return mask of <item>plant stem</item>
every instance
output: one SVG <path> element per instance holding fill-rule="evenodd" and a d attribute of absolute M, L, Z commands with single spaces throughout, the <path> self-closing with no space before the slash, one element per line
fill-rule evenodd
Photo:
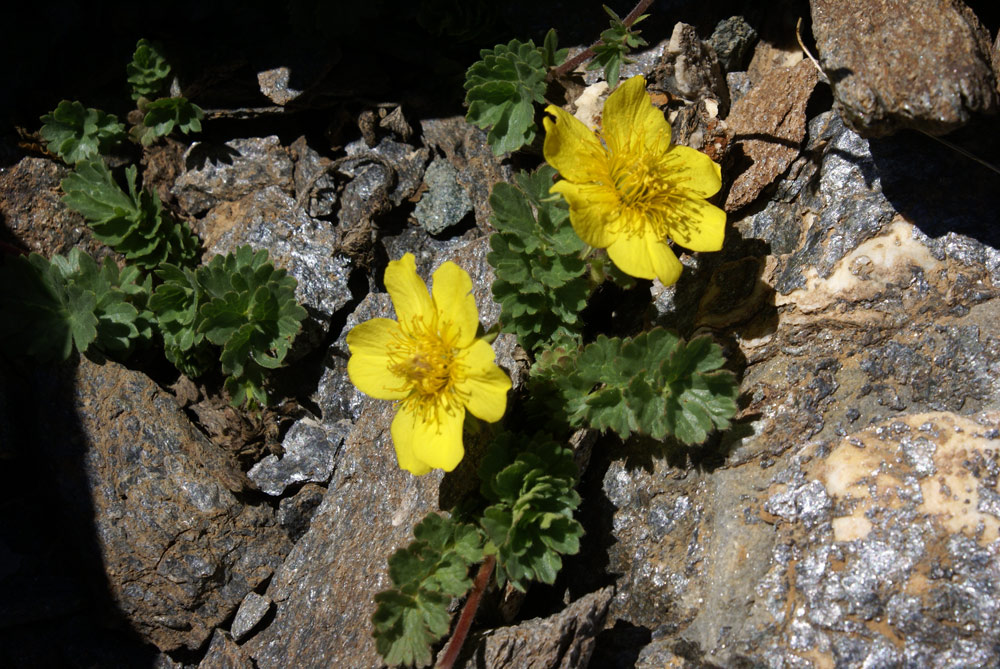
<path fill-rule="evenodd" d="M 439 669 L 451 669 L 460 652 L 470 628 L 480 601 L 495 567 L 496 559 L 493 555 L 487 556 L 476 575 L 473 587 L 466 602 L 446 650 L 436 666 Z"/>
<path fill-rule="evenodd" d="M 602 40 L 599 40 L 592 45 L 558 67 L 550 70 L 546 78 L 549 81 L 570 72 L 583 62 L 591 58 L 595 55 L 594 48 L 602 44 Z M 653 0 L 640 0 L 637 4 L 624 19 L 623 23 L 626 27 L 630 27 L 649 6 Z"/>

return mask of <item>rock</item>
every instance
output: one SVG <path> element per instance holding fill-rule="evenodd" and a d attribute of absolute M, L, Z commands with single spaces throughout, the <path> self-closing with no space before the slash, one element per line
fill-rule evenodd
<path fill-rule="evenodd" d="M 480 636 L 478 640 L 470 639 L 463 653 L 465 660 L 457 665 L 461 667 L 484 666 L 494 669 L 513 668 L 586 668 L 589 664 L 597 635 L 603 629 L 610 602 L 614 593 L 610 587 L 587 595 L 572 603 L 559 613 L 544 619 L 538 618 L 526 621 L 515 626 L 494 629 Z"/>
<path fill-rule="evenodd" d="M 290 147 L 295 158 L 294 183 L 297 203 L 302 203 L 311 217 L 323 217 L 331 215 L 335 210 L 337 184 L 329 169 L 331 161 L 322 157 L 308 145 L 304 136 L 297 139 Z"/>
<path fill-rule="evenodd" d="M 348 282 L 353 263 L 346 257 L 336 252 L 339 246 L 337 233 L 331 224 L 312 218 L 299 208 L 293 199 L 276 186 L 268 186 L 232 202 L 224 202 L 213 208 L 200 224 L 208 257 L 232 252 L 241 245 L 248 244 L 255 249 L 269 250 L 269 259 L 276 267 L 284 269 L 298 281 L 295 297 L 309 312 L 301 340 L 313 345 L 321 341 L 329 327 L 330 318 L 352 299 Z"/>
<path fill-rule="evenodd" d="M 222 630 L 216 629 L 206 654 L 198 665 L 198 669 L 253 669 L 253 663 L 229 634 Z"/>
<path fill-rule="evenodd" d="M 97 259 L 99 263 L 107 256 L 114 255 L 110 249 L 94 239 L 82 216 L 66 207 L 61 201 L 63 194 L 59 183 L 72 171 L 57 162 L 26 156 L 12 166 L 0 169 L 0 215 L 8 232 L 4 236 L 12 235 L 23 249 L 49 257 L 55 254 L 67 255 L 72 248 L 79 247 Z"/>
<path fill-rule="evenodd" d="M 273 136 L 230 140 L 220 147 L 198 142 L 191 145 L 184 157 L 187 169 L 176 181 L 172 191 L 183 210 L 189 215 L 198 216 L 221 203 L 236 201 L 256 191 L 272 185 L 287 193 L 292 192 L 294 166 L 288 149 L 280 145 L 279 137 Z"/>
<path fill-rule="evenodd" d="M 350 427 L 349 422 L 333 423 L 320 423 L 310 418 L 303 418 L 291 426 L 282 443 L 284 454 L 280 459 L 274 455 L 269 455 L 252 467 L 247 476 L 264 492 L 273 496 L 281 496 L 288 486 L 304 482 L 326 483 L 333 471 L 339 449 Z"/>
<path fill-rule="evenodd" d="M 712 48 L 716 54 L 720 65 L 725 72 L 733 72 L 745 69 L 754 47 L 758 39 L 758 34 L 742 16 L 733 16 L 719 22 L 707 42 Z"/>
<path fill-rule="evenodd" d="M 75 375 L 75 388 L 71 404 L 46 413 L 48 420 L 41 424 L 38 444 L 54 462 L 70 464 L 71 455 L 78 453 L 86 473 L 84 480 L 69 479 L 70 471 L 60 477 L 74 483 L 58 491 L 67 506 L 86 516 L 81 526 L 92 525 L 107 579 L 107 587 L 122 614 L 144 639 L 165 651 L 200 648 L 220 623 L 229 617 L 246 594 L 269 578 L 291 547 L 284 533 L 275 523 L 270 509 L 240 500 L 235 494 L 245 492 L 247 482 L 230 455 L 213 446 L 187 419 L 171 397 L 143 375 L 112 362 L 97 365 L 83 358 Z"/>
<path fill-rule="evenodd" d="M 912 128 L 936 135 L 945 134 L 966 123 L 973 113 L 995 113 L 998 106 L 996 77 L 990 67 L 990 38 L 971 10 L 959 0 L 917 0 L 913 2 L 882 0 L 857 4 L 853 11 L 843 11 L 843 5 L 833 0 L 810 0 L 813 31 L 820 61 L 834 91 L 837 110 L 852 129 L 866 137 L 886 136 L 902 128 Z"/>
<path fill-rule="evenodd" d="M 273 603 L 271 599 L 250 591 L 239 606 L 231 627 L 231 634 L 236 641 L 241 641 L 252 632 L 253 628 L 259 624 L 270 610 Z"/>
<path fill-rule="evenodd" d="M 294 544 L 307 530 L 316 509 L 322 500 L 327 488 L 316 484 L 308 483 L 292 496 L 281 499 L 276 516 L 277 522 L 288 534 Z"/>
<path fill-rule="evenodd" d="M 415 207 L 414 216 L 418 222 L 429 234 L 436 235 L 443 232 L 463 219 L 465 215 L 473 210 L 472 203 L 464 189 L 460 186 L 457 180 L 458 173 L 450 163 L 442 159 L 434 159 L 425 171 L 424 180 L 428 188 Z"/>
<path fill-rule="evenodd" d="M 512 182 L 513 171 L 510 165 L 504 164 L 495 156 L 486 141 L 485 133 L 465 121 L 462 116 L 443 119 L 433 119 L 420 121 L 425 146 L 441 151 L 458 172 L 458 181 L 472 201 L 478 227 L 485 232 L 493 231 L 489 220 L 492 211 L 489 205 L 489 197 L 496 182 Z"/>
<path fill-rule="evenodd" d="M 443 474 L 439 471 L 417 478 L 398 468 L 389 432 L 393 413 L 386 403 L 369 399 L 343 449 L 328 490 L 308 529 L 276 573 L 265 595 L 276 603 L 272 622 L 242 646 L 260 669 L 300 666 L 375 667 L 382 665 L 371 634 L 370 618 L 374 610 L 373 595 L 389 586 L 386 561 L 392 552 L 412 541 L 412 526 L 437 506 L 437 491 Z"/>
<path fill-rule="evenodd" d="M 679 22 L 675 26 L 669 42 L 664 50 L 662 60 L 652 73 L 653 87 L 685 100 L 693 102 L 707 98 L 718 102 L 721 116 L 725 117 L 728 113 L 730 101 L 728 95 L 728 90 L 715 53 L 710 46 L 700 40 L 693 26 Z"/>
<path fill-rule="evenodd" d="M 997 457 L 1000 414 L 988 413 L 967 417 L 946 413 L 911 414 L 848 436 L 838 443 L 807 449 L 794 465 L 777 477 L 764 508 L 774 516 L 778 531 L 769 571 L 758 585 L 758 598 L 752 614 L 766 620 L 767 634 L 761 636 L 761 653 L 772 662 L 808 653 L 842 665 L 991 666 L 1000 662 L 995 640 L 1000 632 L 1000 564 L 997 555 L 1000 508 L 996 489 L 1000 466 Z"/>
<path fill-rule="evenodd" d="M 806 132 L 806 104 L 818 80 L 818 73 L 810 61 L 800 59 L 793 67 L 786 66 L 788 58 L 765 42 L 758 46 L 750 72 L 752 87 L 734 106 L 727 120 L 731 132 L 729 164 L 741 170 L 729 189 L 725 203 L 726 212 L 735 211 L 753 201 L 761 191 L 786 170 L 797 156 Z"/>
<path fill-rule="evenodd" d="M 286 67 L 279 67 L 268 70 L 256 73 L 261 93 L 277 105 L 284 106 L 302 95 L 302 91 L 293 89 L 289 85 L 291 77 L 291 70 Z"/>

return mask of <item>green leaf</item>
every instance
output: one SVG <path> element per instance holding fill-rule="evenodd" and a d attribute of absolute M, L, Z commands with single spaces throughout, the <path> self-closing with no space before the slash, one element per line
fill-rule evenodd
<path fill-rule="evenodd" d="M 125 193 L 102 160 L 83 160 L 77 164 L 73 172 L 62 181 L 63 201 L 67 206 L 83 215 L 98 240 L 110 246 L 141 269 L 153 269 L 165 262 L 191 264 L 198 256 L 200 243 L 188 226 L 173 219 L 163 207 L 157 194 L 136 189 L 137 169 L 130 165 L 125 171 L 129 192 Z"/>
<path fill-rule="evenodd" d="M 556 170 L 545 164 L 533 173 L 520 172 L 516 177 L 517 186 L 501 183 L 495 186 L 490 198 L 493 215 L 491 220 L 496 230 L 490 241 L 492 251 L 486 257 L 497 273 L 493 288 L 494 298 L 500 303 L 503 330 L 517 335 L 523 347 L 531 351 L 543 347 L 555 337 L 567 333 L 579 333 L 582 327 L 579 318 L 591 291 L 585 262 L 580 258 L 586 246 L 568 225 L 568 207 L 563 199 L 549 197 L 549 192 Z"/>
<path fill-rule="evenodd" d="M 507 45 L 498 45 L 492 50 L 481 50 L 481 58 L 467 70 L 465 83 L 467 111 L 466 120 L 482 129 L 489 129 L 487 140 L 496 155 L 516 150 L 533 141 L 538 129 L 534 121 L 534 103 L 544 103 L 546 69 L 542 50 L 529 40 L 526 44 L 512 39 Z M 551 42 L 554 48 L 554 33 Z"/>
<path fill-rule="evenodd" d="M 40 118 L 43 123 L 40 133 L 46 144 L 49 151 L 56 154 L 65 162 L 72 165 L 84 159 L 93 158 L 112 149 L 125 138 L 125 127 L 115 116 L 93 108 L 84 108 L 80 102 L 62 100 L 54 110 Z"/>
<path fill-rule="evenodd" d="M 138 275 L 132 272 L 119 274 L 117 267 L 110 259 L 100 268 L 90 256 L 75 248 L 65 257 L 57 255 L 50 261 L 34 253 L 28 258 L 8 258 L 0 268 L 0 280 L 3 284 L 0 306 L 5 316 L 0 325 L 0 337 L 12 347 L 42 359 L 67 359 L 74 348 L 82 354 L 93 348 L 112 354 L 129 354 L 136 345 L 148 343 L 151 335 L 151 316 L 144 306 L 148 296 L 149 282 L 138 282 Z"/>
<path fill-rule="evenodd" d="M 492 504 L 483 511 L 480 523 L 496 554 L 498 579 L 509 581 L 515 588 L 524 591 L 531 580 L 552 584 L 562 564 L 561 555 L 578 553 L 583 527 L 572 517 L 581 500 L 575 489 L 577 473 L 571 450 L 559 444 L 543 432 L 527 438 L 507 433 L 501 433 L 492 442 L 480 467 L 481 492 Z"/>
<path fill-rule="evenodd" d="M 161 137 L 168 135 L 176 128 L 185 134 L 201 131 L 201 120 L 205 117 L 202 109 L 183 97 L 169 97 L 155 100 L 146 106 L 142 124 L 131 131 L 136 135 L 143 146 L 148 146 Z"/>
<path fill-rule="evenodd" d="M 704 336 L 685 342 L 672 332 L 657 328 L 631 339 L 608 338 L 603 335 L 580 351 L 574 361 L 568 354 L 553 362 L 552 356 L 540 360 L 533 371 L 539 378 L 535 383 L 555 391 L 560 397 L 560 408 L 567 423 L 573 426 L 587 425 L 596 429 L 613 431 L 625 440 L 635 431 L 661 440 L 671 435 L 688 445 L 703 443 L 713 429 L 726 430 L 737 409 L 738 383 L 730 371 L 719 369 L 725 363 L 720 347 Z"/>
<path fill-rule="evenodd" d="M 626 58 L 626 54 L 633 49 L 647 44 L 643 39 L 638 37 L 639 31 L 633 31 L 632 27 L 649 16 L 643 14 L 633 22 L 631 27 L 627 27 L 618 15 L 611 9 L 604 4 L 604 9 L 611 19 L 609 28 L 601 33 L 601 43 L 593 48 L 595 56 L 586 69 L 591 70 L 603 68 L 605 72 L 605 77 L 611 89 L 616 88 L 619 81 L 621 66 L 632 61 Z"/>
<path fill-rule="evenodd" d="M 557 49 L 557 35 L 555 29 L 550 29 L 546 34 L 543 43 L 542 49 L 543 61 L 546 67 L 551 68 L 561 65 L 565 60 L 568 53 L 568 49 Z"/>
<path fill-rule="evenodd" d="M 127 80 L 130 86 L 133 100 L 138 100 L 143 97 L 152 98 L 164 92 L 167 85 L 171 69 L 163 56 L 159 46 L 144 39 L 140 39 L 137 44 L 132 61 L 126 66 Z"/>
<path fill-rule="evenodd" d="M 396 551 L 389 559 L 389 576 L 393 587 L 374 596 L 377 607 L 372 619 L 377 649 L 387 664 L 427 666 L 432 662 L 431 647 L 447 634 L 450 626 L 449 605 L 452 599 L 465 593 L 473 584 L 468 574 L 470 566 L 483 558 L 482 536 L 475 527 L 431 512 L 414 529 L 415 540 L 405 548 Z"/>

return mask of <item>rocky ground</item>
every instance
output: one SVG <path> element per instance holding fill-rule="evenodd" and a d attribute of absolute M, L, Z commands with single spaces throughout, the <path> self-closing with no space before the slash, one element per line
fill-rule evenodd
<path fill-rule="evenodd" d="M 950 0 L 863 0 L 853 12 L 830 0 L 757 4 L 657 2 L 642 34 L 651 44 L 622 75 L 643 73 L 674 126 L 675 141 L 704 151 L 722 163 L 728 228 L 722 252 L 682 257 L 687 269 L 674 287 L 641 281 L 632 291 L 606 296 L 590 316 L 621 335 L 643 323 L 714 336 L 741 382 L 740 412 L 733 428 L 698 449 L 584 433 L 575 446 L 590 455 L 580 483 L 585 542 L 554 586 L 534 587 L 521 602 L 487 601 L 463 660 L 468 667 L 980 667 L 1000 665 L 1000 244 L 999 22 L 991 9 Z M 600 11 L 568 19 L 564 2 L 545 10 L 520 7 L 485 19 L 495 31 L 452 40 L 421 61 L 443 74 L 422 88 L 414 62 L 353 61 L 350 40 L 318 60 L 291 40 L 269 42 L 254 58 L 207 48 L 184 93 L 211 111 L 199 141 L 168 140 L 141 155 L 145 181 L 200 235 L 209 256 L 251 243 L 296 277 L 309 320 L 274 388 L 281 402 L 259 416 L 230 408 L 217 379 L 188 380 L 159 359 L 77 360 L 62 366 L 25 365 L 12 350 L 0 362 L 0 665 L 20 667 L 380 667 L 371 636 L 372 595 L 387 587 L 386 560 L 428 510 L 450 507 L 475 464 L 416 478 L 397 468 L 389 435 L 390 406 L 357 393 L 347 379 L 344 337 L 353 324 L 392 312 L 380 279 L 387 261 L 412 251 L 424 277 L 446 259 L 470 271 L 485 328 L 500 316 L 490 292 L 488 196 L 493 185 L 538 162 L 538 152 L 498 159 L 462 115 L 460 73 L 498 35 L 538 38 L 554 25 L 566 44 L 586 45 L 605 27 Z M 59 183 L 69 170 L 22 136 L 6 137 L 0 179 L 0 215 L 5 243 L 49 256 L 77 246 L 105 256 L 80 217 L 61 204 Z M 494 345 L 518 392 L 526 356 L 508 334 Z M 64 96 L 103 106 L 70 86 L 35 104 L 25 93 L 25 127 Z M 600 74 L 578 74 L 567 104 L 601 94 Z M 799 16 L 804 40 L 822 68 L 804 55 L 795 38 Z"/>

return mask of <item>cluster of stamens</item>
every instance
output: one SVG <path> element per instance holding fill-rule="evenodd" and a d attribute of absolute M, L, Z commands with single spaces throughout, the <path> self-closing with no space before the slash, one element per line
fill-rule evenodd
<path fill-rule="evenodd" d="M 457 334 L 450 323 L 425 322 L 421 316 L 416 316 L 394 336 L 388 347 L 389 371 L 404 383 L 397 389 L 408 393 L 399 403 L 411 405 L 411 410 L 429 420 L 436 420 L 441 410 L 450 413 L 458 408 L 462 399 L 454 384 L 461 372 L 461 365 L 458 359 L 459 349 L 455 345 Z"/>

